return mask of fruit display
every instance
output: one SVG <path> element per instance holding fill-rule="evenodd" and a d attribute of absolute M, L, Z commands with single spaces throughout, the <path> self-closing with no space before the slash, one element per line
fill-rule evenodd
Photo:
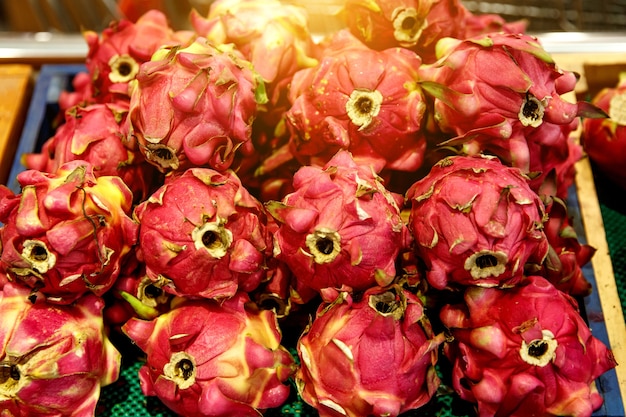
<path fill-rule="evenodd" d="M 536 38 L 526 33 L 526 22 L 507 22 L 498 15 L 474 15 L 459 1 L 347 0 L 340 14 L 346 26 L 332 33 L 311 34 L 305 8 L 275 0 L 216 0 L 205 17 L 192 10 L 188 29 L 174 30 L 163 13 L 153 9 L 135 21 L 114 21 L 103 32 L 84 31 L 88 52 L 84 68 L 59 97 L 54 133 L 36 150 L 19 156 L 26 170 L 17 175 L 20 191 L 0 185 L 0 407 L 2 416 L 97 416 L 100 389 L 114 383 L 128 362 L 141 363 L 136 375 L 144 397 L 157 399 L 172 414 L 183 416 L 268 416 L 295 397 L 321 417 L 414 416 L 444 393 L 453 394 L 478 416 L 591 416 L 604 402 L 594 382 L 617 365 L 609 347 L 592 335 L 578 303 L 593 290 L 582 271 L 596 250 L 577 237 L 566 200 L 574 182 L 575 164 L 586 155 L 576 133 L 589 123 L 606 125 L 610 112 L 599 103 L 570 101 L 577 75 L 558 66 Z"/>

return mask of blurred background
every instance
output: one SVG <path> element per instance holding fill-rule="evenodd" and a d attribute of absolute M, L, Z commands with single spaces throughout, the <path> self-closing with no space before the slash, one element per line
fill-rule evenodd
<path fill-rule="evenodd" d="M 194 8 L 203 13 L 207 13 L 212 0 L 0 0 L 0 32 L 47 32 L 76 33 L 85 28 L 100 31 L 107 26 L 110 21 L 124 17 L 134 20 L 145 11 L 154 8 L 162 10 L 170 17 L 172 26 L 177 29 L 186 28 L 189 9 Z M 529 32 L 577 31 L 620 31 L 626 29 L 626 0 L 464 0 L 466 7 L 476 13 L 496 13 L 509 20 L 528 18 L 530 22 Z M 318 21 L 333 24 L 327 17 L 341 4 L 341 0 L 286 0 L 292 3 L 300 4 L 309 9 L 312 17 L 326 15 Z"/>
<path fill-rule="evenodd" d="M 44 63 L 84 62 L 87 47 L 81 32 L 85 30 L 100 32 L 112 22 L 124 18 L 134 21 L 149 9 L 157 9 L 164 12 L 175 30 L 190 29 L 188 16 L 191 9 L 195 9 L 203 15 L 207 15 L 213 0 L 0 0 L 0 63 L 27 63 L 37 65 Z M 464 5 L 475 14 L 487 13 L 500 15 L 508 21 L 525 19 L 529 22 L 528 33 L 538 36 L 547 50 L 552 53 L 590 53 L 613 52 L 626 53 L 626 0 L 462 0 Z M 308 10 L 310 29 L 314 35 L 334 32 L 343 26 L 343 22 L 337 14 L 345 0 L 283 0 L 283 2 L 301 6 Z"/>

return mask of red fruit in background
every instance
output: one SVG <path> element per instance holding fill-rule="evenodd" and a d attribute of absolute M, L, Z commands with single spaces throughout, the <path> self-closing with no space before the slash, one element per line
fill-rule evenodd
<path fill-rule="evenodd" d="M 129 96 L 128 86 L 130 81 L 135 79 L 141 64 L 151 59 L 152 54 L 164 45 L 176 45 L 187 42 L 184 35 L 180 40 L 170 26 L 166 16 L 163 12 L 156 10 L 150 10 L 138 18 L 136 22 L 124 19 L 113 22 L 100 33 L 89 30 L 84 31 L 83 35 L 88 46 L 88 53 L 86 59 L 87 70 L 91 78 L 93 98 L 96 102 L 109 102 L 119 100 L 128 100 Z"/>
<path fill-rule="evenodd" d="M 56 131 L 54 135 L 43 144 L 41 152 L 26 154 L 21 158 L 26 168 L 52 173 L 65 163 L 70 161 L 81 160 L 88 162 L 93 168 L 93 173 L 97 176 L 118 176 L 125 182 L 132 192 L 135 201 L 141 201 L 149 195 L 156 172 L 156 169 L 145 161 L 142 154 L 126 140 L 127 133 L 123 123 L 128 111 L 127 103 L 103 104 L 94 103 L 83 106 L 75 106 L 65 111 L 65 121 Z"/>
<path fill-rule="evenodd" d="M 626 189 L 626 80 L 626 74 L 621 74 L 616 86 L 603 89 L 593 97 L 592 102 L 607 113 L 610 118 L 602 119 L 584 119 L 581 139 L 585 152 L 598 169 L 619 186 Z"/>
<path fill-rule="evenodd" d="M 418 80 L 418 70 L 422 59 L 412 51 L 401 48 L 393 48 L 381 51 L 370 49 L 345 30 L 334 36 L 326 47 L 323 57 L 317 66 L 297 71 L 291 83 L 290 98 L 293 104 L 286 114 L 290 134 L 290 149 L 297 160 L 304 164 L 324 165 L 339 150 L 349 150 L 355 159 L 374 166 L 378 173 L 384 168 L 402 171 L 414 171 L 422 165 L 426 142 L 422 130 L 426 108 L 426 102 Z"/>

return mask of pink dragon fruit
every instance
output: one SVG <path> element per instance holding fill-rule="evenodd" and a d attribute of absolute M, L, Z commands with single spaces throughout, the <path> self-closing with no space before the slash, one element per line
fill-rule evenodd
<path fill-rule="evenodd" d="M 575 184 L 576 163 L 584 158 L 583 149 L 578 140 L 578 130 L 572 131 L 571 126 L 580 126 L 577 120 L 571 125 L 559 125 L 560 129 L 555 129 L 553 143 L 548 143 L 532 139 L 527 141 L 529 152 L 529 165 L 530 187 L 536 192 L 541 195 L 555 196 L 561 199 L 567 199 L 570 189 Z"/>
<path fill-rule="evenodd" d="M 537 194 L 530 189 L 527 178 L 517 169 L 503 165 L 497 158 L 484 156 L 456 156 L 443 159 L 422 179 L 413 184 L 406 194 L 407 201 L 410 205 L 409 228 L 414 235 L 417 255 L 424 260 L 427 268 L 426 278 L 434 288 L 441 289 L 448 287 L 472 285 L 489 286 L 515 286 L 523 277 L 525 267 L 528 263 L 540 265 L 548 253 L 549 247 L 543 228 L 545 217 L 544 204 Z"/>
<path fill-rule="evenodd" d="M 465 30 L 463 38 L 471 38 L 480 35 L 491 33 L 501 32 L 513 34 L 517 34 L 526 33 L 529 22 L 525 19 L 509 22 L 504 19 L 501 15 L 486 13 L 476 14 L 469 12 L 464 15 L 464 22 Z"/>
<path fill-rule="evenodd" d="M 280 114 L 288 104 L 286 100 L 287 85 L 294 73 L 300 69 L 317 65 L 315 44 L 309 31 L 307 13 L 305 8 L 292 4 L 286 4 L 278 0 L 219 0 L 211 3 L 207 18 L 192 10 L 190 20 L 196 33 L 208 39 L 215 44 L 233 43 L 252 64 L 267 86 L 270 112 Z M 269 118 L 268 122 L 277 122 L 276 116 Z"/>
<path fill-rule="evenodd" d="M 464 399 L 476 403 L 480 416 L 568 416 L 587 417 L 603 403 L 602 397 L 595 388 L 594 379 L 616 366 L 612 353 L 602 342 L 594 337 L 578 312 L 577 303 L 573 298 L 561 292 L 543 278 L 530 275 L 523 285 L 508 289 L 470 287 L 465 294 L 465 304 L 444 306 L 440 315 L 444 325 L 448 327 L 454 340 L 445 344 L 444 351 L 453 363 L 452 380 L 454 389 Z"/>
<path fill-rule="evenodd" d="M 151 61 L 143 64 L 131 86 L 130 119 L 130 135 L 136 139 L 147 160 L 163 172 L 181 172 L 190 167 L 204 166 L 222 171 L 229 168 L 236 152 L 252 152 L 253 148 L 250 142 L 253 122 L 258 110 L 258 105 L 267 101 L 263 83 L 247 60 L 230 45 L 215 46 L 203 38 L 198 38 L 186 48 L 163 48 L 154 54 Z"/>
<path fill-rule="evenodd" d="M 397 286 L 385 288 L 370 287 L 359 300 L 344 292 L 333 302 L 319 307 L 315 318 L 298 342 L 297 349 L 302 365 L 296 373 L 296 385 L 303 400 L 317 409 L 321 417 L 342 416 L 397 416 L 401 413 L 421 407 L 429 401 L 439 386 L 439 380 L 434 367 L 438 358 L 438 347 L 443 341 L 443 334 L 435 336 L 420 300 L 413 294 Z"/>
<path fill-rule="evenodd" d="M 179 176 L 171 178 L 150 197 L 135 208 L 134 215 L 140 226 L 137 254 L 146 266 L 146 273 L 154 282 L 166 291 L 179 296 L 217 298 L 231 297 L 239 290 L 252 291 L 266 278 L 267 262 L 272 252 L 272 239 L 266 230 L 266 215 L 263 205 L 244 188 L 236 175 L 230 170 L 222 173 L 206 168 L 191 168 Z"/>
<path fill-rule="evenodd" d="M 604 88 L 593 96 L 592 102 L 608 114 L 610 118 L 602 119 L 583 119 L 583 125 L 581 141 L 588 156 L 596 168 L 615 184 L 622 188 L 626 189 L 626 174 L 623 167 L 626 162 L 626 117 L 623 112 L 626 95 L 626 73 L 621 73 L 615 86 Z"/>
<path fill-rule="evenodd" d="M 141 64 L 150 60 L 153 53 L 157 51 L 162 45 L 177 45 L 187 43 L 189 34 L 174 32 L 170 26 L 164 13 L 157 10 L 151 10 L 144 14 L 135 23 L 125 19 L 113 22 L 99 34 L 91 30 L 84 31 L 83 35 L 88 47 L 88 53 L 86 59 L 86 68 L 91 77 L 93 97 L 96 102 L 127 101 L 130 95 L 128 88 L 129 82 L 134 79 L 138 73 Z"/>
<path fill-rule="evenodd" d="M 431 1 L 409 0 L 396 0 L 388 1 L 376 0 L 372 1 L 364 0 L 347 0 L 345 4 L 343 14 L 347 25 L 352 33 L 372 48 L 380 50 L 398 46 L 411 49 L 417 52 L 425 62 L 433 62 L 435 55 L 435 47 L 438 40 L 445 37 L 463 38 L 465 33 L 465 16 L 470 14 L 459 0 L 437 0 Z"/>
<path fill-rule="evenodd" d="M 399 202 L 402 198 L 386 190 L 380 180 L 369 166 L 356 164 L 348 151 L 340 151 L 323 168 L 307 166 L 297 171 L 293 179 L 294 192 L 289 194 L 281 201 L 268 201 L 265 206 L 280 225 L 274 236 L 274 257 L 286 263 L 292 271 L 300 287 L 309 288 L 319 291 L 326 289 L 363 290 L 376 285 L 384 286 L 390 284 L 396 275 L 395 261 L 399 253 L 410 244 L 410 235 L 400 216 Z"/>
<path fill-rule="evenodd" d="M 580 241 L 572 222 L 566 202 L 557 197 L 551 196 L 542 196 L 546 207 L 547 220 L 544 224 L 544 229 L 550 248 L 547 256 L 540 269 L 533 273 L 544 277 L 559 289 L 573 296 L 583 297 L 589 295 L 592 290 L 591 285 L 584 276 L 582 269 L 592 258 L 596 249 L 589 245 Z"/>
<path fill-rule="evenodd" d="M 2 416 L 57 416 L 78 417 L 94 415 L 101 388 L 116 381 L 119 375 L 121 355 L 107 338 L 102 319 L 103 300 L 92 294 L 86 295 L 71 305 L 64 306 L 47 304 L 42 298 L 33 299 L 30 289 L 9 282 L 0 293 L 0 381 L 0 407 Z"/>
<path fill-rule="evenodd" d="M 425 62 L 431 63 L 436 60 L 436 44 L 440 39 L 449 37 L 463 39 L 486 33 L 498 32 L 518 34 L 526 31 L 527 21 L 523 20 L 508 23 L 502 16 L 495 14 L 472 14 L 460 0 L 431 0 L 427 1 L 413 0 L 347 0 L 342 11 L 343 19 L 351 32 L 371 48 L 380 50 L 399 46 L 413 50 L 420 55 Z"/>
<path fill-rule="evenodd" d="M 246 294 L 240 293 L 220 304 L 211 300 L 183 300 L 170 311 L 151 321 L 132 319 L 123 326 L 123 330 L 147 354 L 147 362 L 139 371 L 141 387 L 145 395 L 156 396 L 175 412 L 186 417 L 205 416 L 261 416 L 261 410 L 277 407 L 287 400 L 290 390 L 285 383 L 294 371 L 294 359 L 281 344 L 281 335 L 274 313 L 269 310 L 256 310 Z"/>
<path fill-rule="evenodd" d="M 95 177 L 92 166 L 82 160 L 65 163 L 55 173 L 49 174 L 34 170 L 28 170 L 18 174 L 17 179 L 23 188 L 21 194 L 4 196 L 0 203 L 0 222 L 5 223 L 0 232 L 0 238 L 2 242 L 1 267 L 7 274 L 10 280 L 20 282 L 45 295 L 50 302 L 65 304 L 73 302 L 86 293 L 102 295 L 112 287 L 127 257 L 137 240 L 137 225 L 130 217 L 132 198 L 131 192 L 119 177 L 109 176 Z"/>
<path fill-rule="evenodd" d="M 53 173 L 68 161 L 83 160 L 91 164 L 96 176 L 119 176 L 129 187 L 133 194 L 135 201 L 141 201 L 151 193 L 154 178 L 158 178 L 158 173 L 153 166 L 145 162 L 141 153 L 135 149 L 131 149 L 130 144 L 125 141 L 126 133 L 123 125 L 128 109 L 123 106 L 112 104 L 100 104 L 96 103 L 83 106 L 75 106 L 65 112 L 65 121 L 56 131 L 54 135 L 43 144 L 41 152 L 23 155 L 22 161 L 26 168 L 49 173 Z"/>
<path fill-rule="evenodd" d="M 517 167 L 529 174 L 531 165 L 537 170 L 538 156 L 531 154 L 529 142 L 535 142 L 544 147 L 558 146 L 569 138 L 569 134 L 578 126 L 577 116 L 603 117 L 603 113 L 589 103 L 583 102 L 575 103 L 565 100 L 562 96 L 573 91 L 577 80 L 574 73 L 559 69 L 550 56 L 533 36 L 522 34 L 491 33 L 486 35 L 464 40 L 445 38 L 438 43 L 438 62 L 420 67 L 422 86 L 428 95 L 434 99 L 434 118 L 444 135 L 439 146 L 455 146 L 465 154 L 489 153 L 497 155 L 508 165 Z M 453 137 L 446 141 L 446 135 Z"/>
<path fill-rule="evenodd" d="M 350 150 L 354 158 L 373 165 L 378 173 L 384 168 L 403 171 L 415 171 L 422 163 L 427 141 L 421 131 L 426 108 L 424 96 L 418 82 L 417 71 L 421 63 L 420 56 L 404 48 L 394 48 L 376 52 L 359 42 L 344 29 L 339 32 L 327 47 L 318 66 L 298 71 L 293 78 L 289 97 L 293 103 L 286 116 L 291 135 L 290 142 L 292 154 L 303 164 L 324 165 L 338 150 Z"/>
<path fill-rule="evenodd" d="M 86 71 L 78 72 L 71 80 L 72 90 L 62 90 L 59 95 L 58 102 L 60 110 L 60 116 L 64 115 L 66 111 L 75 106 L 85 106 L 96 102 L 94 88 L 90 74 Z M 123 105 L 126 101 L 122 100 L 118 100 L 114 102 L 119 105 Z"/>

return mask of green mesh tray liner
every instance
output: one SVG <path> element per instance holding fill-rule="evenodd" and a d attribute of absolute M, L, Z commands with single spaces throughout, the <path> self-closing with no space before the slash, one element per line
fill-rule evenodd
<path fill-rule="evenodd" d="M 20 162 L 21 155 L 40 150 L 41 146 L 54 132 L 53 121 L 58 114 L 58 96 L 61 91 L 71 89 L 71 80 L 76 73 L 84 70 L 84 65 L 42 65 L 33 93 L 25 124 L 9 176 L 7 185 L 15 192 L 21 191 L 16 179 L 17 174 L 25 169 Z M 142 353 L 121 334 L 112 331 L 111 339 L 123 354 L 121 374 L 118 381 L 102 389 L 95 416 L 136 417 L 176 417 L 157 398 L 144 396 L 140 387 L 137 372 L 143 364 Z M 626 313 L 626 209 L 621 204 L 621 192 L 615 192 L 615 186 L 599 172 L 594 172 L 599 199 L 622 308 Z M 402 417 L 422 416 L 427 417 L 476 417 L 473 405 L 462 400 L 450 390 L 446 375 L 450 375 L 449 364 L 441 357 L 437 368 L 442 381 L 442 387 L 429 403 L 417 410 L 405 413 Z M 621 417 L 625 415 L 615 371 L 611 370 L 597 379 L 597 385 L 605 400 L 603 407 L 594 413 L 594 417 Z M 594 335 L 608 345 L 607 336 L 597 292 L 580 302 L 583 315 L 588 321 Z M 306 404 L 298 397 L 292 384 L 291 396 L 283 406 L 266 412 L 267 417 L 286 416 L 317 417 L 317 411 Z M 590 264 L 584 268 L 584 273 L 594 286 L 596 281 Z M 578 210 L 578 200 L 589 196 L 577 196 L 573 189 L 571 205 Z M 579 213 L 573 213 L 578 222 L 578 231 L 583 235 L 581 240 L 585 240 Z M 285 342 L 295 358 L 295 342 Z"/>
<path fill-rule="evenodd" d="M 594 166 L 592 164 L 598 197 L 605 228 L 607 242 L 614 272 L 618 292 L 625 320 L 626 320 L 626 205 L 624 205 L 623 198 L 625 190 L 620 188 Z"/>

